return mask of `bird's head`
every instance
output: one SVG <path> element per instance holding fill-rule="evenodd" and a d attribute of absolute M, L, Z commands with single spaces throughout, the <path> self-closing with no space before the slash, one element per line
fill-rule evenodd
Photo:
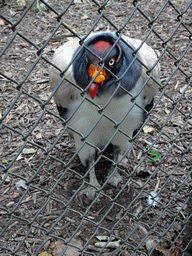
<path fill-rule="evenodd" d="M 119 78 L 125 71 L 132 58 L 132 50 L 125 44 L 120 40 L 117 44 L 116 42 L 118 38 L 114 33 L 110 32 L 106 32 L 102 33 L 99 33 L 92 36 L 85 41 L 85 45 L 87 49 L 84 48 L 80 50 L 74 63 L 74 76 L 76 81 L 78 85 L 85 89 L 92 79 L 93 81 L 89 88 L 89 92 L 92 99 L 104 93 L 113 91 L 115 88 L 115 82 L 117 77 Z M 127 75 L 131 76 L 132 70 L 130 70 L 123 79 L 127 81 Z M 130 80 L 132 84 L 132 78 L 130 77 L 127 83 L 129 87 Z M 134 69 L 134 67 L 131 68 Z"/>
<path fill-rule="evenodd" d="M 88 47 L 90 51 L 86 51 L 85 56 L 86 61 L 88 65 L 88 75 L 90 79 L 96 78 L 92 84 L 89 89 L 90 95 L 93 100 L 97 93 L 99 88 L 108 84 L 108 81 L 113 80 L 113 74 L 116 74 L 118 70 L 121 58 L 121 49 L 119 45 L 117 43 L 113 48 L 113 46 L 115 42 L 116 41 L 109 37 L 104 38 L 100 37 L 101 38 L 97 38 L 97 40 L 93 40 L 88 46 Z M 100 63 L 104 62 L 104 66 L 102 69 Z"/>

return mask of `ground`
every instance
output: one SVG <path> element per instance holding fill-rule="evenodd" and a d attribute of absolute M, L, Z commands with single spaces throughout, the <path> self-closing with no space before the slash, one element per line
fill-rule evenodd
<path fill-rule="evenodd" d="M 190 184 L 191 150 L 191 102 L 192 92 L 189 85 L 192 68 L 191 28 L 192 5 L 187 9 L 190 1 L 173 0 L 162 8 L 165 1 L 138 1 L 139 8 L 134 12 L 133 16 L 123 29 L 125 35 L 143 40 L 151 30 L 146 42 L 156 51 L 161 65 L 161 87 L 155 99 L 155 107 L 145 128 L 135 140 L 129 158 L 125 158 L 119 166 L 124 181 L 116 188 L 107 185 L 104 189 L 105 196 L 99 198 L 90 205 L 85 198 L 80 198 L 76 192 L 82 184 L 82 177 L 86 171 L 75 154 L 74 142 L 65 131 L 62 120 L 58 118 L 56 107 L 52 98 L 44 105 L 51 94 L 49 83 L 48 69 L 54 50 L 67 40 L 73 40 L 74 36 L 66 27 L 67 26 L 81 37 L 89 31 L 99 15 L 97 5 L 91 1 L 74 1 L 63 17 L 64 26 L 58 28 L 51 40 L 47 41 L 57 25 L 56 12 L 62 12 L 69 1 L 48 1 L 55 12 L 36 2 L 16 26 L 16 30 L 12 30 L 10 20 L 13 24 L 22 16 L 29 1 L 4 1 L 0 4 L 0 13 L 10 21 L 0 17 L 0 52 L 14 36 L 14 39 L 1 57 L 0 70 L 0 115 L 5 117 L 0 132 L 0 162 L 0 176 L 2 183 L 0 190 L 0 229 L 3 235 L 0 239 L 0 244 L 12 250 L 19 247 L 17 255 L 37 255 L 44 251 L 52 255 L 60 255 L 67 242 L 88 251 L 84 255 L 100 255 L 95 246 L 95 235 L 112 235 L 121 240 L 121 247 L 117 250 L 104 248 L 102 255 L 147 255 L 146 240 L 160 236 L 169 242 L 168 246 L 162 246 L 161 250 L 169 248 L 174 251 L 182 232 L 183 225 L 186 215 L 187 192 Z M 111 30 L 122 27 L 135 7 L 132 1 L 109 1 L 104 10 L 105 15 L 116 27 L 102 18 L 94 31 Z M 103 184 L 106 178 L 106 172 L 111 163 L 103 157 L 96 167 L 99 181 Z M 149 149 L 153 149 L 161 155 L 161 162 L 156 164 L 150 162 Z M 152 191 L 158 192 L 159 200 L 156 205 L 149 205 L 147 199 Z M 79 255 L 78 251 L 69 246 L 64 255 Z M 8 250 L 0 249 L 1 255 L 11 255 Z M 37 51 L 45 44 L 43 52 Z M 19 2 L 23 2 L 25 7 L 19 6 Z M 149 20 L 154 22 L 149 26 Z M 8 174 L 5 170 L 9 166 Z M 178 16 L 186 10 L 185 14 Z"/>

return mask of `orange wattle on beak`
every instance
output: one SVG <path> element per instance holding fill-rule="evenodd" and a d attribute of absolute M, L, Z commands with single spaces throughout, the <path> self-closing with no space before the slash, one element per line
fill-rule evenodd
<path fill-rule="evenodd" d="M 106 74 L 105 69 L 102 69 L 100 73 L 98 75 L 94 81 L 96 83 L 100 83 L 101 85 L 102 86 L 105 80 Z M 88 71 L 89 78 L 94 78 L 98 72 L 101 67 L 99 66 L 98 68 L 94 68 L 93 64 L 90 64 Z"/>

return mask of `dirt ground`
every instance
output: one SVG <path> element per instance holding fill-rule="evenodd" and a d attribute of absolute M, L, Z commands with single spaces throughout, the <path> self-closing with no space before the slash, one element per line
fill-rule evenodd
<path fill-rule="evenodd" d="M 0 53 L 13 37 L 13 40 L 1 57 L 0 66 L 0 116 L 6 116 L 0 130 L 0 176 L 1 182 L 0 197 L 0 251 L 0 255 L 11 255 L 10 250 L 16 250 L 17 255 L 37 255 L 44 251 L 53 256 L 62 255 L 64 249 L 67 256 L 79 255 L 148 255 L 150 250 L 145 246 L 150 237 L 153 241 L 159 236 L 167 241 L 166 245 L 159 244 L 159 251 L 164 255 L 178 255 L 175 248 L 182 234 L 183 224 L 187 215 L 186 211 L 187 193 L 191 181 L 190 172 L 192 157 L 191 151 L 192 125 L 191 105 L 192 91 L 190 87 L 186 87 L 192 74 L 192 49 L 191 44 L 192 18 L 192 4 L 187 10 L 185 14 L 179 18 L 177 17 L 189 6 L 190 0 L 173 0 L 162 9 L 165 0 L 139 1 L 139 9 L 134 12 L 133 16 L 123 29 L 125 35 L 143 40 L 150 31 L 146 41 L 160 57 L 162 87 L 156 96 L 155 107 L 145 130 L 141 132 L 135 141 L 129 158 L 125 158 L 119 167 L 124 181 L 116 188 L 106 185 L 104 189 L 105 196 L 98 198 L 91 204 L 87 204 L 86 199 L 80 198 L 76 192 L 82 185 L 82 177 L 86 171 L 75 154 L 74 142 L 65 131 L 62 121 L 58 118 L 56 107 L 52 98 L 44 107 L 43 103 L 51 96 L 48 71 L 54 50 L 66 41 L 74 38 L 73 34 L 63 26 L 59 27 L 52 38 L 45 47 L 42 53 L 36 53 L 46 42 L 57 25 L 56 13 L 41 4 L 40 8 L 36 2 L 16 26 L 16 31 L 12 30 L 10 21 L 14 24 L 22 15 L 27 8 L 18 5 L 22 2 L 28 6 L 29 1 L 4 1 L 0 2 L 0 14 L 7 18 L 0 17 Z M 85 36 L 99 16 L 97 5 L 92 0 L 77 1 L 72 4 L 63 17 L 63 22 L 80 36 Z M 121 28 L 135 8 L 131 1 L 109 1 L 104 10 L 105 15 L 117 28 Z M 105 247 L 100 254 L 95 244 L 97 235 L 108 236 L 112 235 L 121 242 L 117 249 Z M 111 163 L 103 157 L 96 167 L 99 182 L 103 184 L 106 178 L 106 172 Z M 161 162 L 156 165 L 149 163 L 150 158 L 146 151 L 151 148 L 161 154 Z M 110 24 L 103 17 L 94 31 L 111 30 L 116 29 Z M 58 12 L 62 12 L 69 1 L 47 1 Z M 155 206 L 148 204 L 147 199 L 152 191 L 157 191 L 159 200 Z M 84 253 L 80 254 L 74 246 L 84 248 Z M 155 19 L 152 27 L 148 26 L 148 20 Z"/>

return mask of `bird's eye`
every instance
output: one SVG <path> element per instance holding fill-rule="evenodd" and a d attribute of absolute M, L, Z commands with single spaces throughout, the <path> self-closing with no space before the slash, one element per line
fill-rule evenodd
<path fill-rule="evenodd" d="M 115 63 L 115 58 L 111 58 L 108 63 L 110 65 L 108 66 L 113 66 Z"/>

